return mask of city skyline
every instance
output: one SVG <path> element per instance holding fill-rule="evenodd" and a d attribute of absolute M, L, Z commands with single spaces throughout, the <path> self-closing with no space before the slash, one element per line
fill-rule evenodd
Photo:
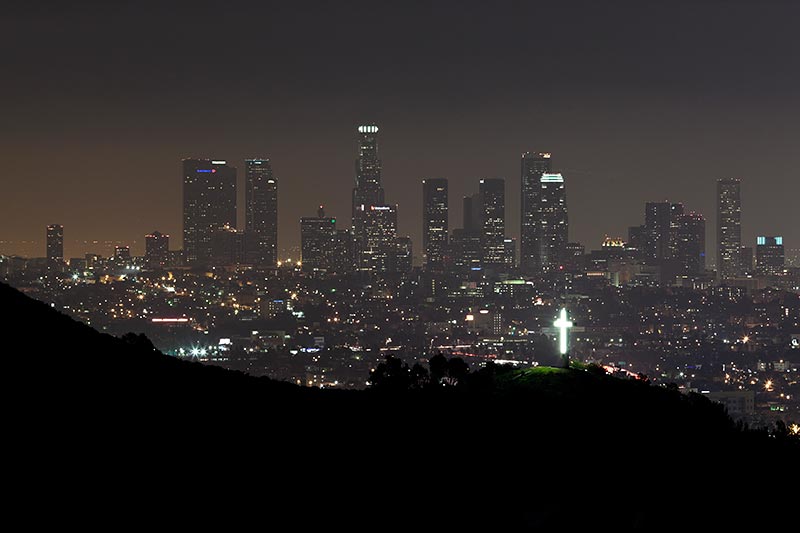
<path fill-rule="evenodd" d="M 42 227 L 55 222 L 65 225 L 65 255 L 97 250 L 74 241 L 111 240 L 131 244 L 134 254 L 143 253 L 144 235 L 156 228 L 172 237 L 172 247 L 181 247 L 180 186 L 174 179 L 183 157 L 222 157 L 239 167 L 240 206 L 244 200 L 244 159 L 256 156 L 269 157 L 281 182 L 280 227 L 293 228 L 323 201 L 329 212 L 349 224 L 353 162 L 353 128 L 371 121 L 381 125 L 383 189 L 400 210 L 398 234 L 411 236 L 419 259 L 422 231 L 418 181 L 431 175 L 448 179 L 451 199 L 468 194 L 481 176 L 506 178 L 507 236 L 519 239 L 519 155 L 532 150 L 552 151 L 569 185 L 571 239 L 595 247 L 606 234 L 623 237 L 645 201 L 683 201 L 707 217 L 707 243 L 715 242 L 715 179 L 741 177 L 743 243 L 752 243 L 759 234 L 782 234 L 790 248 L 800 240 L 793 199 L 800 196 L 796 142 L 799 136 L 796 68 L 787 68 L 800 53 L 793 26 L 800 6 L 774 3 L 673 2 L 668 6 L 641 6 L 625 1 L 602 7 L 581 2 L 502 4 L 488 17 L 479 4 L 442 2 L 428 9 L 375 6 L 351 18 L 331 5 L 301 12 L 297 6 L 253 6 L 235 2 L 213 17 L 208 6 L 196 6 L 175 25 L 177 15 L 157 6 L 101 9 L 91 2 L 75 8 L 39 10 L 17 6 L 5 13 L 2 36 L 17 52 L 0 60 L 10 82 L 0 89 L 0 104 L 5 117 L 0 136 L 8 192 L 0 200 L 0 241 L 34 241 L 43 250 Z M 189 38 L 210 28 L 232 44 L 227 48 Z M 299 229 L 281 232 L 279 250 L 299 246 Z M 538 16 L 551 22 L 536 27 L 542 38 L 527 38 L 527 22 Z M 0 244 L 0 253 L 37 255 L 19 244 Z M 449 226 L 458 227 L 462 206 L 451 201 Z M 64 163 L 56 168 L 35 163 L 42 156 Z M 144 26 L 150 38 L 143 43 L 139 34 Z M 129 55 L 120 62 L 112 50 Z M 536 69 L 519 68 L 535 60 Z M 237 23 L 219 25 L 220 17 Z M 226 76 L 209 75 L 211 67 Z M 267 62 L 270 69 L 250 68 Z"/>
<path fill-rule="evenodd" d="M 267 158 L 247 158 L 243 159 L 244 177 L 238 172 L 238 168 L 233 161 L 205 158 L 197 159 L 182 159 L 184 182 L 186 180 L 187 164 L 195 165 L 199 162 L 205 163 L 210 169 L 214 166 L 220 165 L 223 167 L 232 169 L 232 174 L 236 182 L 236 199 L 234 209 L 236 216 L 236 225 L 231 227 L 247 228 L 248 232 L 252 230 L 249 214 L 252 209 L 252 203 L 249 199 L 248 188 L 252 187 L 252 181 L 250 177 L 252 174 L 252 165 L 256 162 L 260 164 L 264 163 L 266 171 L 263 175 L 263 179 L 268 179 L 269 183 L 275 183 L 272 177 L 271 159 Z M 97 248 L 105 247 L 111 250 L 120 245 L 130 246 L 132 255 L 145 255 L 146 251 L 145 247 L 146 239 L 150 232 L 146 232 L 141 239 L 136 239 L 132 241 L 111 238 L 102 243 L 96 242 L 82 244 L 84 251 L 73 256 L 80 257 L 89 253 L 97 253 L 101 251 Z M 282 227 L 279 222 L 277 228 L 273 225 L 271 231 L 273 236 L 277 231 L 278 242 L 292 239 L 286 237 L 286 233 L 292 234 L 297 232 L 297 242 L 287 247 L 279 247 L 277 251 L 278 256 L 275 260 L 280 260 L 285 257 L 289 258 L 294 255 L 295 259 L 299 259 L 299 253 L 301 249 L 301 221 L 308 216 L 301 216 L 293 225 L 288 228 Z M 508 219 L 508 210 L 504 207 L 505 214 L 503 223 L 504 227 L 504 236 L 508 239 L 514 239 L 517 244 L 516 249 L 518 266 L 525 267 L 518 262 L 523 257 L 519 255 L 520 249 L 519 235 L 522 235 L 522 212 L 519 213 L 520 218 L 515 221 Z M 425 250 L 424 245 L 424 219 L 425 215 L 424 208 L 425 200 L 424 196 L 420 205 L 423 211 L 420 215 L 423 229 L 418 237 L 411 237 L 414 259 L 414 265 L 425 266 L 424 254 Z M 671 207 L 672 214 L 666 212 L 666 230 L 669 231 L 669 220 L 671 217 L 673 227 L 672 232 L 675 233 L 675 221 L 679 217 L 683 216 L 683 202 L 672 203 L 668 200 L 659 202 L 651 201 L 645 202 L 646 214 L 650 211 L 652 205 L 654 207 L 663 205 L 669 208 Z M 719 254 L 718 250 L 720 245 L 720 236 L 718 234 L 709 239 L 705 236 L 704 251 L 706 256 L 704 259 L 706 267 L 716 268 L 716 261 L 708 261 Z M 461 223 L 457 220 L 455 224 L 449 223 L 451 229 L 465 227 L 464 211 L 463 202 L 458 201 L 454 202 L 450 196 L 446 208 L 447 215 L 450 222 L 454 217 L 453 211 L 458 209 L 458 207 L 462 207 L 461 211 L 458 215 L 458 219 L 463 221 Z M 376 138 L 378 133 L 378 126 L 371 122 L 372 126 L 359 126 L 355 129 L 358 133 L 358 138 L 363 140 L 366 132 L 371 139 L 374 146 L 377 146 Z M 720 190 L 719 188 L 721 183 L 736 183 L 737 190 L 741 188 L 742 180 L 738 178 L 720 178 L 715 180 L 716 186 L 716 191 L 715 204 L 719 201 Z M 375 183 L 377 184 L 379 193 L 374 200 L 380 202 L 384 202 L 384 195 L 381 180 L 381 161 L 376 159 L 377 177 Z M 587 243 L 571 237 L 570 234 L 565 242 L 577 242 L 583 245 L 587 251 L 595 248 L 599 248 L 602 244 L 602 239 L 596 243 Z M 524 152 L 522 156 L 523 165 L 522 170 L 517 186 L 522 186 L 527 176 L 526 157 L 533 155 L 529 152 Z M 628 227 L 627 236 L 622 232 L 615 234 L 607 232 L 603 232 L 603 237 L 621 238 L 625 240 L 631 240 L 630 231 L 635 228 L 629 225 Z M 539 152 L 537 157 L 543 161 L 546 161 L 546 167 L 542 167 L 542 172 L 551 168 L 551 154 Z M 480 201 L 480 191 L 476 193 L 473 190 L 472 194 L 464 194 L 463 198 L 465 202 L 470 199 L 474 202 Z M 509 185 L 504 178 L 487 178 L 491 181 L 500 182 L 504 182 L 505 197 L 514 196 L 508 194 Z M 272 189 L 270 198 L 273 206 L 280 203 L 280 198 L 277 194 L 276 189 Z M 13 248 L 6 241 L 0 240 L 0 253 L 5 253 L 8 255 L 14 255 L 4 251 L 4 248 Z M 741 241 L 741 246 L 755 249 L 756 239 L 751 243 L 742 238 Z M 360 165 L 359 167 L 360 156 L 356 161 L 355 181 L 357 185 L 359 181 Z M 402 233 L 398 228 L 403 227 L 399 216 L 395 215 L 397 218 L 395 231 L 398 236 Z M 352 204 L 352 212 L 356 214 L 355 201 L 357 187 L 353 189 Z M 35 241 L 21 247 L 24 249 L 35 249 L 39 247 Z M 186 221 L 184 212 L 184 221 L 178 234 L 186 233 Z M 653 233 L 653 229 L 648 229 L 646 220 L 645 225 L 641 226 L 642 231 Z M 426 179 L 419 179 L 419 184 L 424 192 Z M 779 228 L 775 233 L 787 234 L 792 232 Z M 758 229 L 752 230 L 751 228 L 751 232 L 761 235 L 769 232 L 763 232 Z M 172 250 L 182 250 L 186 248 L 174 245 L 169 248 Z M 449 181 L 447 178 L 437 178 L 437 180 L 444 182 L 447 188 Z M 68 248 L 69 239 L 61 237 L 64 242 L 64 248 Z M 476 179 L 478 185 L 482 187 L 485 178 Z M 185 191 L 182 195 L 184 204 L 184 210 L 187 209 Z M 692 209 L 692 215 L 696 214 L 701 216 L 705 215 L 701 212 Z M 561 173 L 547 174 L 550 176 L 556 176 L 562 181 Z M 317 206 L 330 205 L 327 201 L 320 201 Z M 704 223 L 704 229 L 706 233 L 710 231 L 709 224 Z M 35 253 L 31 255 L 18 254 L 27 257 L 35 257 L 40 256 Z M 276 208 L 272 207 L 268 210 L 275 216 Z M 80 249 L 81 244 L 73 241 L 73 246 Z M 652 251 L 656 254 L 654 257 L 663 255 L 663 250 L 658 252 Z M 65 258 L 72 257 L 68 252 L 63 252 Z M 364 128 L 374 128 L 374 131 L 365 132 Z M 391 204 L 395 210 L 399 208 L 398 204 Z M 212 170 L 200 170 L 196 172 L 212 172 Z M 649 235 L 648 239 L 653 243 L 653 235 Z M 515 226 L 518 231 L 517 235 L 512 231 Z M 350 224 L 345 226 L 348 228 L 352 227 L 353 218 Z M 62 227 L 62 234 L 64 224 L 55 224 Z M 667 246 L 670 244 L 665 242 L 661 246 Z M 357 146 L 359 146 L 361 141 L 357 141 Z M 257 174 L 261 178 L 263 174 Z M 523 193 L 518 199 L 524 195 L 524 187 Z M 508 201 L 504 199 L 504 205 Z M 717 220 L 720 214 L 717 212 Z M 711 251 L 709 247 L 715 247 Z M 377 154 L 377 147 L 374 152 Z M 241 192 L 243 188 L 246 192 Z M 741 199 L 736 201 L 741 203 Z M 676 208 L 680 212 L 675 212 Z M 162 227 L 159 223 L 157 227 Z M 277 212 L 281 211 L 278 207 Z M 194 172 L 194 166 L 191 171 Z M 737 196 L 741 194 L 737 192 Z M 385 205 L 381 203 L 377 205 Z M 405 224 L 409 224 L 406 220 Z M 48 227 L 52 225 L 48 223 Z"/>

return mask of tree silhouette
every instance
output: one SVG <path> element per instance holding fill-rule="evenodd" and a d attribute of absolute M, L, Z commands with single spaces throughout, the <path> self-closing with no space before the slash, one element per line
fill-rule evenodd
<path fill-rule="evenodd" d="M 130 332 L 123 335 L 120 339 L 127 345 L 136 350 L 143 352 L 155 352 L 158 350 L 146 335 L 142 333 L 138 334 Z"/>
<path fill-rule="evenodd" d="M 469 373 L 469 366 L 461 357 L 456 357 L 450 359 L 447 363 L 447 375 L 446 382 L 451 385 L 456 385 L 463 381 Z"/>
<path fill-rule="evenodd" d="M 447 375 L 448 362 L 446 357 L 440 353 L 438 353 L 429 360 L 430 380 L 432 385 L 439 385 Z"/>
<path fill-rule="evenodd" d="M 423 366 L 416 362 L 410 370 L 410 387 L 417 389 L 421 389 L 426 387 L 430 384 L 429 374 L 428 370 Z"/>
<path fill-rule="evenodd" d="M 411 377 L 411 372 L 407 364 L 398 358 L 388 355 L 383 363 L 382 361 L 370 374 L 370 381 L 372 388 L 384 390 L 404 390 L 410 388 L 412 382 Z"/>

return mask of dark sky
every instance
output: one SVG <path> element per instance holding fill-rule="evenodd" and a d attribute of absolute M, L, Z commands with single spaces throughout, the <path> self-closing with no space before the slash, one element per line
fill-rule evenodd
<path fill-rule="evenodd" d="M 66 256 L 109 250 L 83 241 L 123 241 L 142 254 L 144 233 L 157 229 L 173 235 L 173 248 L 181 245 L 181 157 L 227 158 L 242 170 L 244 157 L 270 157 L 280 184 L 280 246 L 286 249 L 299 243 L 299 217 L 314 214 L 319 203 L 348 224 L 355 152 L 355 126 L 368 120 L 378 122 L 387 201 L 399 204 L 400 232 L 414 237 L 416 255 L 421 241 L 421 178 L 442 177 L 450 179 L 451 227 L 460 226 L 461 196 L 476 191 L 479 177 L 507 178 L 507 232 L 516 237 L 519 224 L 519 159 L 521 151 L 551 151 L 567 182 L 571 238 L 595 249 L 605 233 L 619 235 L 642 220 L 644 201 L 671 199 L 707 215 L 709 257 L 714 258 L 714 194 L 716 177 L 743 178 L 743 236 L 751 244 L 757 234 L 783 234 L 788 248 L 800 248 L 800 5 L 796 2 L 755 1 L 635 2 L 609 1 L 292 2 L 73 2 L 68 6 L 12 2 L 0 16 L 0 153 L 3 163 L 0 220 L 0 252 L 44 256 L 44 226 L 52 221 L 65 224 Z"/>

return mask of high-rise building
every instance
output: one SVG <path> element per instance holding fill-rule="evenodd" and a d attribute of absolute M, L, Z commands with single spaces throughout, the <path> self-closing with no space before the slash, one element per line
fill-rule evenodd
<path fill-rule="evenodd" d="M 317 217 L 301 217 L 301 243 L 302 265 L 303 270 L 309 271 L 326 270 L 330 269 L 334 253 L 337 233 L 335 217 L 325 217 L 324 207 L 320 205 Z"/>
<path fill-rule="evenodd" d="M 374 124 L 358 126 L 358 155 L 355 165 L 355 186 L 352 193 L 352 225 L 357 244 L 357 256 L 359 256 L 359 264 L 367 260 L 361 257 L 367 246 L 367 218 L 374 219 L 368 215 L 372 206 L 384 206 L 384 191 L 381 181 L 381 163 L 378 152 L 378 126 Z M 361 264 L 362 269 L 367 265 Z"/>
<path fill-rule="evenodd" d="M 671 203 L 670 208 L 670 228 L 668 252 L 668 258 L 674 258 L 678 257 L 678 234 L 681 223 L 680 219 L 685 213 L 685 209 L 683 203 Z"/>
<path fill-rule="evenodd" d="M 483 229 L 483 219 L 481 199 L 479 192 L 474 194 L 463 197 L 463 212 L 462 216 L 463 220 L 462 226 L 465 231 L 471 232 L 482 233 Z"/>
<path fill-rule="evenodd" d="M 88 253 L 84 256 L 87 269 L 88 268 L 93 268 L 97 266 L 101 262 L 102 258 L 98 254 Z"/>
<path fill-rule="evenodd" d="M 672 222 L 672 204 L 667 201 L 663 202 L 647 202 L 645 208 L 645 245 L 643 257 L 648 261 L 657 262 L 670 258 L 670 249 Z"/>
<path fill-rule="evenodd" d="M 628 240 L 627 245 L 629 249 L 635 250 L 639 257 L 644 257 L 647 247 L 647 229 L 645 225 L 640 225 L 636 226 L 630 226 L 628 229 Z"/>
<path fill-rule="evenodd" d="M 395 254 L 394 271 L 401 272 L 409 272 L 412 270 L 413 250 L 411 237 L 405 236 L 398 236 L 395 240 Z"/>
<path fill-rule="evenodd" d="M 778 275 L 782 274 L 785 267 L 785 254 L 782 236 L 758 236 L 756 250 L 756 266 L 758 274 L 763 275 Z"/>
<path fill-rule="evenodd" d="M 717 179 L 717 270 L 719 279 L 725 279 L 739 275 L 741 270 L 741 179 Z"/>
<path fill-rule="evenodd" d="M 253 250 L 248 250 L 248 254 L 252 254 L 256 263 L 262 266 L 273 267 L 277 266 L 278 236 L 278 189 L 277 180 L 273 175 L 270 159 L 246 159 L 245 164 L 245 186 L 246 230 L 250 235 L 247 240 L 253 243 Z"/>
<path fill-rule="evenodd" d="M 448 242 L 448 183 L 446 179 L 438 178 L 423 179 L 423 247 L 425 264 L 428 269 L 439 269 L 443 268 Z"/>
<path fill-rule="evenodd" d="M 253 258 L 249 257 L 248 250 L 250 247 L 248 241 L 248 237 L 255 237 L 255 235 L 237 229 L 230 225 L 226 225 L 213 231 L 211 241 L 211 257 L 210 264 L 217 266 L 225 266 L 245 264 L 252 264 Z"/>
<path fill-rule="evenodd" d="M 395 271 L 397 226 L 397 205 L 372 205 L 365 213 L 364 225 L 366 232 L 365 246 L 362 252 L 362 268 L 376 272 L 388 272 Z"/>
<path fill-rule="evenodd" d="M 504 238 L 504 256 L 505 264 L 508 268 L 512 268 L 516 267 L 516 238 Z"/>
<path fill-rule="evenodd" d="M 52 224 L 47 226 L 46 239 L 46 256 L 49 263 L 61 263 L 64 261 L 63 230 L 63 226 L 59 224 Z"/>
<path fill-rule="evenodd" d="M 225 160 L 193 159 L 183 159 L 183 232 L 185 259 L 191 265 L 208 265 L 212 258 L 212 237 L 215 231 L 226 226 L 236 228 L 236 168 L 227 164 Z"/>
<path fill-rule="evenodd" d="M 741 271 L 742 275 L 753 275 L 755 268 L 755 264 L 754 247 L 742 246 L 740 251 Z"/>
<path fill-rule="evenodd" d="M 344 274 L 354 271 L 356 267 L 355 259 L 356 249 L 356 242 L 353 233 L 350 229 L 337 229 L 334 236 L 334 242 L 331 253 L 329 266 L 332 271 L 339 274 Z"/>
<path fill-rule="evenodd" d="M 551 270 L 558 268 L 563 263 L 566 252 L 566 245 L 568 241 L 568 218 L 565 183 L 562 173 L 543 173 L 539 179 L 540 185 L 539 198 L 537 239 L 539 247 L 539 256 L 538 263 L 540 269 Z"/>
<path fill-rule="evenodd" d="M 702 214 L 691 212 L 677 216 L 674 244 L 675 249 L 674 256 L 678 261 L 682 273 L 688 275 L 701 275 L 705 269 L 705 219 Z"/>
<path fill-rule="evenodd" d="M 148 267 L 152 269 L 156 269 L 163 268 L 167 263 L 169 259 L 169 236 L 158 231 L 155 231 L 145 236 L 145 261 Z"/>
<path fill-rule="evenodd" d="M 116 245 L 114 252 L 114 260 L 124 262 L 131 260 L 131 256 L 130 247 L 126 245 Z"/>
<path fill-rule="evenodd" d="M 539 236 L 540 228 L 540 217 L 539 213 L 541 193 L 541 184 L 540 180 L 543 174 L 552 172 L 551 154 L 546 152 L 533 153 L 527 152 L 521 155 L 521 216 L 520 239 L 520 267 L 526 272 L 537 272 L 541 269 Z"/>
<path fill-rule="evenodd" d="M 500 267 L 505 265 L 505 246 L 504 242 L 505 236 L 505 181 L 501 178 L 488 178 L 479 180 L 479 194 L 480 216 L 482 224 L 483 268 Z"/>
<path fill-rule="evenodd" d="M 450 245 L 452 260 L 452 266 L 459 270 L 468 270 L 480 269 L 482 261 L 483 251 L 481 243 L 481 234 L 477 231 L 472 231 L 461 228 L 453 229 Z"/>
<path fill-rule="evenodd" d="M 567 270 L 573 272 L 578 272 L 585 269 L 585 246 L 580 243 L 572 242 L 566 244 L 566 250 L 564 262 L 564 265 Z"/>

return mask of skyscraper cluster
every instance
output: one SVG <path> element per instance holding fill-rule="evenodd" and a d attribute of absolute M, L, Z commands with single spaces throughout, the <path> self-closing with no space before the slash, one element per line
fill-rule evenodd
<path fill-rule="evenodd" d="M 527 153 L 522 154 L 521 165 L 521 188 L 520 266 L 525 273 L 535 273 L 552 270 L 562 265 L 565 261 L 568 238 L 568 223 L 566 189 L 563 174 L 552 172 L 552 154 L 547 152 Z"/>
<path fill-rule="evenodd" d="M 278 204 L 277 181 L 273 175 L 270 160 L 261 158 L 245 160 L 245 230 L 237 230 L 237 169 L 225 160 L 203 159 L 183 159 L 183 217 L 184 259 L 189 265 L 206 266 L 215 264 L 248 263 L 266 267 L 274 267 L 277 261 L 278 235 Z"/>
<path fill-rule="evenodd" d="M 629 227 L 627 239 L 607 237 L 599 250 L 587 251 L 583 244 L 569 241 L 569 223 L 565 175 L 555 169 L 551 152 L 526 152 L 521 155 L 519 256 L 515 239 L 507 236 L 506 179 L 498 177 L 478 178 L 474 192 L 463 197 L 462 227 L 449 228 L 449 181 L 441 177 L 422 178 L 422 267 L 431 272 L 485 272 L 496 275 L 513 271 L 526 276 L 537 276 L 555 272 L 602 271 L 619 281 L 656 276 L 662 284 L 677 278 L 700 278 L 706 274 L 705 217 L 678 202 L 652 201 L 644 205 L 644 224 Z M 183 251 L 178 259 L 169 249 L 169 236 L 155 230 L 145 236 L 144 266 L 158 268 L 179 263 L 199 267 L 242 265 L 271 269 L 281 266 L 278 256 L 278 184 L 269 158 L 251 158 L 244 160 L 244 229 L 237 227 L 237 168 L 224 159 L 183 159 Z M 302 269 L 309 272 L 348 273 L 354 272 L 399 273 L 412 270 L 412 239 L 398 234 L 398 205 L 386 201 L 382 180 L 382 163 L 379 153 L 379 127 L 373 123 L 357 126 L 351 226 L 343 228 L 320 204 L 317 215 L 300 219 Z M 724 283 L 747 275 L 780 276 L 785 266 L 782 236 L 760 235 L 754 247 L 741 244 L 741 179 L 724 178 L 716 181 L 717 279 Z M 51 268 L 64 264 L 64 226 L 48 225 L 46 255 Z M 130 262 L 130 247 L 118 246 L 113 255 L 120 262 Z"/>
<path fill-rule="evenodd" d="M 412 247 L 410 238 L 399 236 L 397 231 L 398 205 L 386 203 L 381 178 L 381 165 L 378 142 L 379 127 L 373 123 L 357 127 L 357 157 L 355 163 L 355 183 L 352 192 L 352 230 L 335 230 L 335 218 L 326 218 L 321 210 L 317 217 L 305 217 L 301 219 L 301 245 L 304 270 L 323 270 L 343 273 L 355 270 L 365 272 L 388 273 L 410 271 L 412 264 Z"/>
<path fill-rule="evenodd" d="M 444 266 L 468 270 L 508 270 L 517 266 L 515 240 L 506 236 L 506 191 L 504 178 L 483 178 L 478 181 L 478 192 L 463 198 L 463 225 L 453 231 L 448 243 L 446 231 L 447 180 L 423 180 L 423 238 L 427 268 L 440 269 Z M 519 266 L 524 273 L 535 274 L 559 268 L 567 258 L 568 224 L 565 180 L 562 174 L 552 172 L 551 153 L 528 153 L 522 155 L 521 182 L 521 221 Z"/>

